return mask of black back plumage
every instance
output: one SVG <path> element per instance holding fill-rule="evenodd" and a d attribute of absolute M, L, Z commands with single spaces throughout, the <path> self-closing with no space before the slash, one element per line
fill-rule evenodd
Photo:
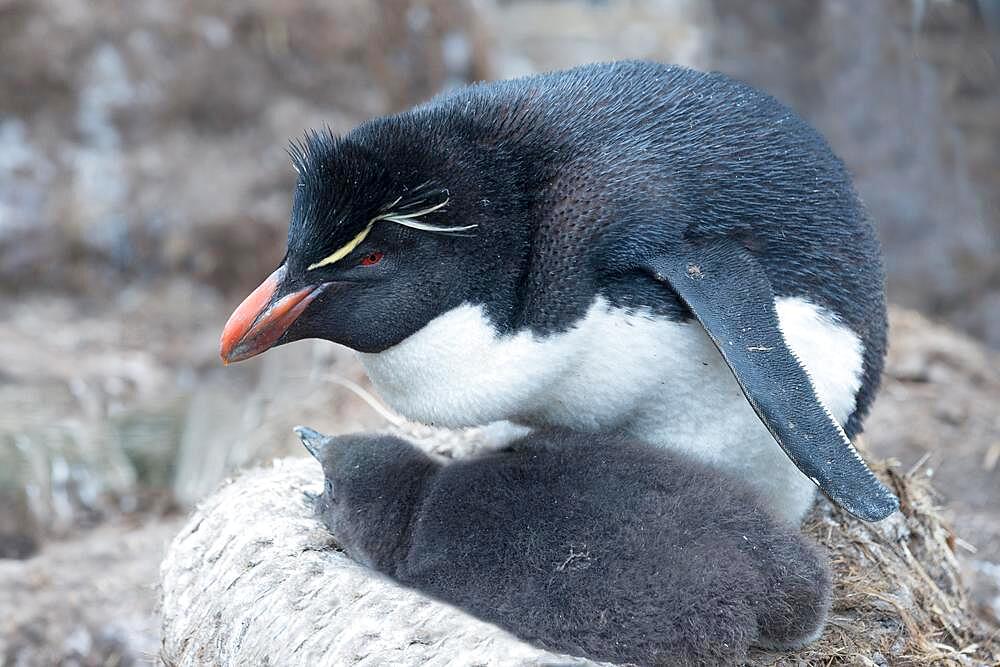
<path fill-rule="evenodd" d="M 353 237 L 380 207 L 419 185 L 449 192 L 449 206 L 440 214 L 456 222 L 478 225 L 472 238 L 451 241 L 450 249 L 473 258 L 433 295 L 443 310 L 463 302 L 482 303 L 501 332 L 528 328 L 539 334 L 565 330 L 581 317 L 598 293 L 616 305 L 649 309 L 677 320 L 692 317 L 679 299 L 664 299 L 662 286 L 636 268 L 655 248 L 690 239 L 736 235 L 764 267 L 776 296 L 800 296 L 837 314 L 865 343 L 863 381 L 855 411 L 844 426 L 848 437 L 858 432 L 876 390 L 883 364 L 886 325 L 880 252 L 874 230 L 842 164 L 815 130 L 770 96 L 723 75 L 646 62 L 620 62 L 462 88 L 399 115 L 373 119 L 339 139 L 324 133 L 310 135 L 294 153 L 301 175 L 295 209 L 345 210 L 338 197 L 363 196 L 349 205 L 360 212 L 332 227 L 313 216 L 293 213 L 289 236 L 290 257 L 319 257 Z M 323 247 L 304 250 L 319 238 Z"/>
<path fill-rule="evenodd" d="M 752 644 L 791 649 L 809 641 L 822 626 L 829 606 L 830 580 L 822 555 L 792 527 L 773 522 L 743 484 L 686 458 L 621 438 L 554 431 L 538 432 L 514 443 L 507 450 L 441 466 L 399 438 L 372 436 L 328 438 L 307 430 L 302 439 L 323 464 L 328 484 L 320 505 L 322 516 L 348 553 L 402 582 L 496 624 L 529 641 L 552 650 L 604 660 L 645 664 L 728 664 L 741 661 Z"/>

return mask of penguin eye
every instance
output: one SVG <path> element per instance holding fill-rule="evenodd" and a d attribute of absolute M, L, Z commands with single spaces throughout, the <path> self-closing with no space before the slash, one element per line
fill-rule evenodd
<path fill-rule="evenodd" d="M 326 480 L 325 481 L 325 491 L 328 496 L 332 496 L 333 492 L 333 488 L 332 481 L 328 479 Z"/>
<path fill-rule="evenodd" d="M 375 251 L 363 257 L 360 261 L 360 266 L 371 266 L 376 264 L 380 262 L 384 256 L 384 253 L 380 251 Z"/>

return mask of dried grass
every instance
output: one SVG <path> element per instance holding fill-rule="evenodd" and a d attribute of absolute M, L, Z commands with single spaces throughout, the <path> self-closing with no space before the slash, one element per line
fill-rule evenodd
<path fill-rule="evenodd" d="M 902 511 L 882 522 L 874 524 L 859 522 L 825 500 L 818 502 L 803 528 L 829 551 L 836 589 L 829 624 L 821 639 L 805 649 L 788 656 L 756 655 L 754 665 L 934 665 L 955 666 L 1000 664 L 999 638 L 971 614 L 955 556 L 956 536 L 942 519 L 934 490 L 919 467 L 905 474 L 883 464 L 875 466 L 880 477 L 899 495 Z"/>

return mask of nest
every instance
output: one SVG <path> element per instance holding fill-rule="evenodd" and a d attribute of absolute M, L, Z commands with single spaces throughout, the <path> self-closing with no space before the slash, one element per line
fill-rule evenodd
<path fill-rule="evenodd" d="M 203 503 L 175 539 L 162 566 L 162 659 L 167 665 L 224 664 L 455 664 L 594 664 L 534 648 L 491 625 L 407 589 L 348 560 L 313 514 L 309 494 L 321 490 L 320 468 L 310 460 L 285 459 L 245 473 Z M 933 492 L 925 478 L 879 466 L 877 471 L 901 497 L 901 512 L 878 524 L 863 524 L 821 499 L 807 520 L 805 530 L 829 551 L 837 588 L 829 625 L 818 641 L 796 653 L 754 652 L 750 664 L 965 665 L 994 664 L 1000 657 L 996 642 L 969 612 L 954 553 L 954 536 L 938 515 Z M 439 454 L 467 453 L 476 438 L 423 430 L 406 434 Z"/>
<path fill-rule="evenodd" d="M 819 640 L 799 652 L 785 656 L 757 655 L 754 664 L 859 665 L 981 665 L 1000 664 L 1000 651 L 995 636 L 970 612 L 954 551 L 956 537 L 942 519 L 928 478 L 912 473 L 904 475 L 883 464 L 873 466 L 900 498 L 901 511 L 882 522 L 871 524 L 854 519 L 822 498 L 807 519 L 803 529 L 829 551 L 835 585 L 833 606 L 827 628 Z"/>

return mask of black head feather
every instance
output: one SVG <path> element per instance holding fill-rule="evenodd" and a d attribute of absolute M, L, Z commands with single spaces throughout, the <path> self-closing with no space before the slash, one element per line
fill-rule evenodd
<path fill-rule="evenodd" d="M 466 234 L 476 228 L 475 224 L 436 224 L 435 220 L 446 211 L 451 200 L 449 188 L 419 172 L 407 177 L 406 170 L 390 164 L 385 150 L 373 151 L 367 144 L 348 137 L 337 137 L 330 128 L 306 131 L 302 139 L 291 142 L 288 152 L 298 175 L 288 236 L 289 258 L 308 266 L 347 244 L 372 223 L 397 224 L 429 233 Z M 406 145 L 401 124 L 389 121 L 379 134 L 387 141 L 396 135 Z M 404 159 L 411 163 L 415 155 L 411 154 Z"/>
<path fill-rule="evenodd" d="M 346 244 L 366 227 L 379 210 L 394 199 L 393 193 L 399 188 L 384 165 L 382 157 L 359 143 L 338 137 L 329 129 L 310 131 L 300 140 L 291 144 L 288 151 L 298 175 L 293 202 L 288 238 L 288 259 L 296 264 L 293 269 L 302 269 Z"/>

